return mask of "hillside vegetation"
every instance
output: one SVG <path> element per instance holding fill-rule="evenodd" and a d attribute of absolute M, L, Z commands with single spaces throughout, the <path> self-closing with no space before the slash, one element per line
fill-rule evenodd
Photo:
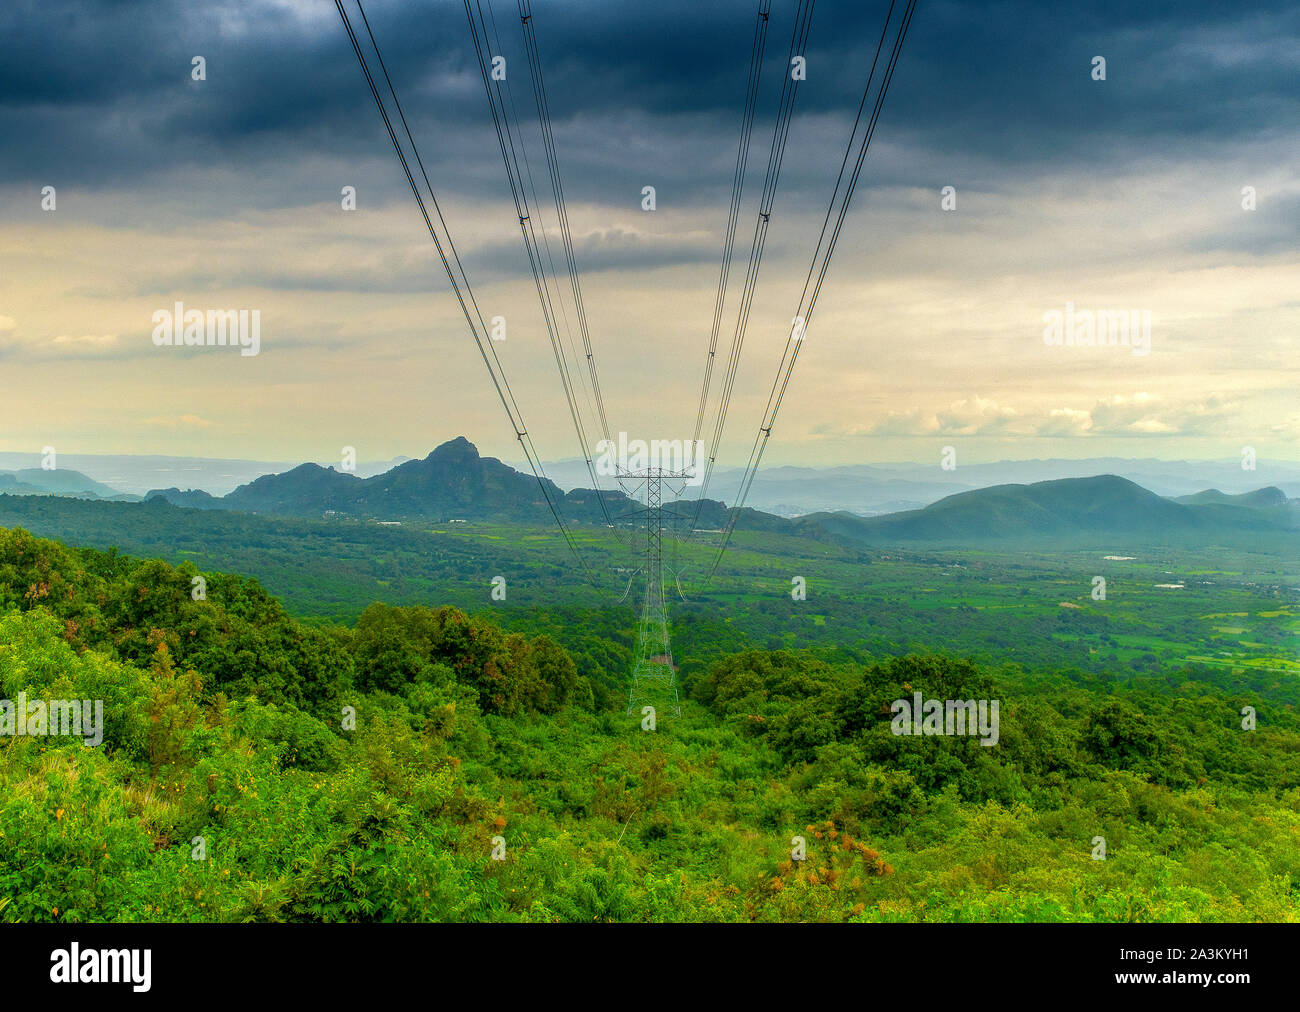
<path fill-rule="evenodd" d="M 644 731 L 601 683 L 617 684 L 621 671 L 581 673 L 573 657 L 547 635 L 510 631 L 450 607 L 369 607 L 353 626 L 303 626 L 252 579 L 206 572 L 206 600 L 194 600 L 194 568 L 63 546 L 16 529 L 0 531 L 0 698 L 103 698 L 106 730 L 100 748 L 54 737 L 0 737 L 0 919 L 57 921 L 220 920 L 1295 920 L 1300 914 L 1300 727 L 1290 705 L 1224 695 L 1208 684 L 1051 675 L 920 654 L 836 664 L 801 650 L 727 652 L 697 679 L 680 718 L 662 713 L 656 732 Z M 928 697 L 1001 699 L 1001 735 L 994 748 L 964 737 L 900 737 L 891 733 L 889 702 L 919 690 Z M 1242 731 L 1240 710 L 1257 706 L 1259 730 Z M 792 837 L 806 840 L 807 860 L 791 861 Z M 1106 860 L 1094 860 L 1096 836 L 1105 838 Z"/>

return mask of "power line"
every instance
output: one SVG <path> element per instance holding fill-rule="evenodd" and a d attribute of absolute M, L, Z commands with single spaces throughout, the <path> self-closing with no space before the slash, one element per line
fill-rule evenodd
<path fill-rule="evenodd" d="M 525 456 L 549 508 L 571 552 L 590 581 L 592 575 L 555 503 L 539 456 L 524 424 L 522 414 L 511 390 L 443 216 L 373 33 L 360 0 L 355 1 L 397 113 L 428 192 L 429 199 L 442 230 L 440 234 L 431 217 L 355 31 L 341 0 L 335 0 L 336 7 L 412 193 L 474 340 Z"/>
<path fill-rule="evenodd" d="M 701 435 L 725 302 L 725 295 L 733 254 L 735 234 L 737 226 L 756 107 L 771 4 L 771 0 L 760 0 L 754 31 L 740 137 L 733 174 L 729 212 L 724 234 L 723 253 L 708 352 L 694 433 L 694 444 L 698 445 Z"/>
<path fill-rule="evenodd" d="M 725 429 L 725 424 L 733 391 L 760 268 L 793 113 L 793 106 L 800 78 L 792 69 L 795 56 L 805 52 L 815 0 L 799 0 L 778 110 L 749 258 L 726 372 L 724 377 L 709 456 L 696 505 L 695 518 L 687 538 L 693 537 L 704 503 Z"/>
<path fill-rule="evenodd" d="M 519 135 L 519 144 L 521 152 L 537 228 L 540 233 L 550 271 L 550 280 L 555 288 L 555 302 L 558 306 L 569 348 L 575 362 L 582 358 L 574 343 L 573 331 L 558 280 L 559 276 L 550 244 L 544 217 L 540 212 L 541 205 L 527 153 L 527 144 L 522 129 Z M 590 417 L 599 417 L 591 391 L 583 372 L 579 369 L 578 376 Z M 487 7 L 497 54 L 504 52 L 498 29 L 493 4 L 489 2 Z M 505 90 L 515 122 L 519 124 L 520 118 L 508 75 Z"/>
<path fill-rule="evenodd" d="M 584 460 L 606 523 L 611 523 L 605 498 L 597 477 L 568 361 L 558 329 L 556 313 L 536 231 L 524 184 L 524 171 L 520 163 L 520 148 L 515 141 L 515 133 L 501 88 L 501 81 L 488 66 L 494 62 L 488 48 L 488 31 L 481 0 L 463 0 L 478 63 L 508 179 L 517 216 L 544 319 L 582 456 Z M 492 84 L 495 77 L 497 85 L 495 93 Z M 526 149 L 522 154 L 526 162 Z"/>
<path fill-rule="evenodd" d="M 538 115 L 561 235 L 565 254 L 577 318 L 587 361 L 591 387 L 595 401 L 603 437 L 612 443 L 612 436 L 607 417 L 592 347 L 564 193 L 552 123 L 530 0 L 517 0 Z"/>
<path fill-rule="evenodd" d="M 860 140 L 854 166 L 841 197 L 841 186 L 872 86 L 880 56 L 892 21 L 896 0 L 891 0 L 890 6 L 836 182 L 795 314 L 798 330 L 789 336 L 730 515 L 723 540 L 703 585 L 711 579 L 729 543 L 740 509 L 744 506 L 780 409 L 796 362 L 813 315 L 822 286 L 883 107 L 884 101 L 918 0 L 908 0 L 898 27 L 869 118 Z M 827 229 L 838 202 L 835 224 L 828 239 Z"/>

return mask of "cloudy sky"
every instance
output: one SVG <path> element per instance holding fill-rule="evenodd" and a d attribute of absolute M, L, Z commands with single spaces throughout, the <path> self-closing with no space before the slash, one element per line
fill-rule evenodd
<path fill-rule="evenodd" d="M 972 460 L 1063 456 L 1234 458 L 1248 444 L 1262 456 L 1300 460 L 1300 9 L 1293 1 L 1235 3 L 949 3 L 921 0 L 765 464 L 937 460 L 945 444 Z M 334 460 L 347 445 L 363 460 L 421 454 L 462 433 L 485 453 L 518 460 L 514 439 L 410 195 L 333 4 L 323 0 L 18 2 L 0 9 L 0 450 Z M 757 0 L 534 1 L 533 12 L 593 345 L 612 427 L 637 439 L 690 436 L 708 344 Z M 578 455 L 459 0 L 370 0 L 366 9 L 481 307 L 508 320 L 507 339 L 496 347 L 537 447 L 547 460 Z M 782 351 L 888 2 L 819 0 L 719 465 L 743 464 Z M 722 346 L 729 344 L 794 18 L 795 0 L 774 0 Z M 259 309 L 262 351 L 154 346 L 153 313 L 180 301 L 189 309 Z M 1044 344 L 1045 313 L 1077 309 L 1150 312 L 1150 353 Z M 549 194 L 515 0 L 491 4 L 538 191 Z M 341 208 L 342 187 L 356 187 L 357 210 Z M 641 210 L 645 185 L 656 187 L 656 210 Z M 943 187 L 955 187 L 956 209 L 941 208 Z M 206 79 L 192 79 L 194 57 L 204 57 Z M 55 209 L 42 209 L 43 188 L 54 187 Z"/>

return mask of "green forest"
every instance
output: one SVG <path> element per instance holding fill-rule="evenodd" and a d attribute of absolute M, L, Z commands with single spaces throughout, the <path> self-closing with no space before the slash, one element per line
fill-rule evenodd
<path fill-rule="evenodd" d="M 1180 659 L 1137 666 L 1045 662 L 1053 631 L 1033 658 L 998 661 L 995 649 L 956 651 L 938 635 L 926 650 L 882 636 L 835 644 L 795 627 L 772 643 L 706 611 L 684 617 L 681 716 L 664 706 L 652 731 L 625 708 L 630 629 L 608 608 L 579 623 L 558 610 L 473 611 L 429 596 L 423 605 L 370 604 L 348 618 L 294 615 L 256 579 L 47 540 L 18 528 L 0 529 L 0 699 L 103 699 L 103 744 L 46 736 L 0 736 L 0 921 L 193 921 L 1294 921 L 1300 918 L 1300 734 L 1291 679 Z M 997 747 L 971 737 L 894 735 L 890 702 L 915 694 L 1001 701 Z M 736 612 L 743 627 L 762 607 Z"/>

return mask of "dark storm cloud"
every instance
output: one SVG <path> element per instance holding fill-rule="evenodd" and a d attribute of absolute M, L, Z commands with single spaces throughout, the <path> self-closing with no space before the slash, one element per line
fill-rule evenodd
<path fill-rule="evenodd" d="M 43 0 L 7 6 L 0 14 L 0 172 L 8 182 L 149 191 L 184 202 L 196 216 L 227 218 L 243 209 L 299 206 L 337 199 L 340 180 L 357 186 L 371 202 L 405 198 L 405 185 L 331 2 L 207 3 Z M 912 27 L 863 185 L 1005 189 L 1044 170 L 1090 169 L 1103 176 L 1136 159 L 1196 160 L 1297 131 L 1300 11 L 1293 3 L 935 3 L 922 1 Z M 538 3 L 534 11 L 568 200 L 636 210 L 642 184 L 657 186 L 661 207 L 708 209 L 702 227 L 715 228 L 726 200 L 757 3 L 753 0 Z M 460 2 L 371 2 L 367 11 L 439 194 L 510 200 Z M 781 213 L 818 210 L 824 203 L 888 4 L 877 0 L 821 0 L 816 7 L 780 199 Z M 774 0 L 751 164 L 753 188 L 762 172 L 793 19 L 794 0 Z M 548 192 L 514 2 L 497 0 L 493 8 L 518 110 L 544 202 Z M 1094 54 L 1107 58 L 1107 81 L 1095 83 L 1088 74 Z M 190 81 L 190 59 L 198 53 L 207 60 L 207 81 Z M 679 262 L 693 262 L 696 251 L 685 242 Z M 616 247 L 604 265 L 624 262 Z M 628 260 L 644 267 L 644 248 Z"/>
<path fill-rule="evenodd" d="M 956 147 L 991 157 L 1027 157 L 1042 144 L 1042 133 L 1228 140 L 1295 125 L 1300 104 L 1295 85 L 1300 12 L 1293 3 L 963 3 L 921 3 L 888 110 L 894 132 L 913 131 L 934 147 Z M 331 4 L 320 0 L 309 18 L 299 18 L 285 5 L 42 1 L 9 5 L 0 16 L 0 93 L 7 126 L 4 155 L 9 167 L 22 172 L 44 157 L 81 155 L 105 168 L 139 166 L 137 144 L 180 160 L 293 141 L 368 152 L 375 124 L 360 132 L 351 115 L 370 103 Z M 654 4 L 537 2 L 534 14 L 556 121 L 691 114 L 706 117 L 728 142 L 735 135 L 756 3 L 662 0 Z M 376 3 L 367 11 L 408 109 L 423 125 L 483 124 L 487 114 L 460 2 Z M 887 3 L 821 0 L 816 6 L 808 55 L 810 74 L 798 97 L 801 113 L 852 110 Z M 529 115 L 531 101 L 513 2 L 498 0 L 494 9 L 504 52 L 512 62 L 520 115 Z M 794 0 L 775 0 L 764 80 L 771 99 L 789 44 Z M 1101 87 L 1089 79 L 1089 62 L 1096 53 L 1108 59 L 1108 80 Z M 208 59 L 208 81 L 189 81 L 189 60 L 196 53 Z"/>

